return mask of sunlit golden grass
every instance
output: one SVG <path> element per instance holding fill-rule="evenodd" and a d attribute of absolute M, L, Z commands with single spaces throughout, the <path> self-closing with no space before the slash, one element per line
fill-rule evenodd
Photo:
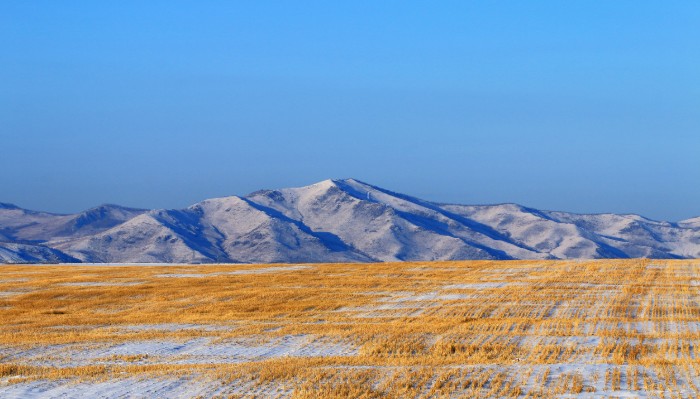
<path fill-rule="evenodd" d="M 38 380 L 103 380 L 131 378 L 198 378 L 202 383 L 227 386 L 232 397 L 260 395 L 299 398 L 324 397 L 400 398 L 407 397 L 543 397 L 598 394 L 612 396 L 621 391 L 697 398 L 700 372 L 695 343 L 700 341 L 700 261 L 603 260 L 599 261 L 482 261 L 363 264 L 316 264 L 298 268 L 281 265 L 121 266 L 2 266 L 0 277 L 0 386 Z M 210 346 L 213 352 L 157 351 L 159 343 Z M 119 344 L 145 343 L 141 346 L 113 351 Z M 282 348 L 267 354 L 265 348 Z M 250 350 L 239 357 L 237 350 Z M 296 351 L 284 352 L 291 344 Z"/>

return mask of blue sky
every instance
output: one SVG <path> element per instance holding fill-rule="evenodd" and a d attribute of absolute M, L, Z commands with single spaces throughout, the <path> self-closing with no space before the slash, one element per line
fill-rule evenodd
<path fill-rule="evenodd" d="M 282 2 L 182 1 L 9 1 L 0 2 L 0 200 L 29 208 L 63 212 L 78 211 L 104 202 L 143 207 L 182 207 L 209 197 L 246 193 L 258 189 L 304 185 L 328 178 L 354 177 L 381 186 L 436 201 L 466 203 L 516 202 L 533 207 L 581 212 L 634 212 L 658 219 L 676 220 L 700 215 L 700 2 L 694 1 L 423 1 Z"/>

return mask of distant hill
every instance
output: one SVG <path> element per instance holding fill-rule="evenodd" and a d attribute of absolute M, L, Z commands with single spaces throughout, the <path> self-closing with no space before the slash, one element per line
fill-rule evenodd
<path fill-rule="evenodd" d="M 0 204 L 0 263 L 99 262 L 166 262 L 181 263 L 204 262 L 357 262 L 419 260 L 498 259 L 558 259 L 647 257 L 652 258 L 700 258 L 700 217 L 675 223 L 651 220 L 638 215 L 598 214 L 590 215 L 538 210 L 514 204 L 484 205 L 457 205 L 436 203 L 393 192 L 353 179 L 323 181 L 306 187 L 258 191 L 244 197 L 233 196 L 206 200 L 181 210 L 146 210 L 104 205 L 73 215 L 63 215 L 25 210 L 10 204 Z"/>

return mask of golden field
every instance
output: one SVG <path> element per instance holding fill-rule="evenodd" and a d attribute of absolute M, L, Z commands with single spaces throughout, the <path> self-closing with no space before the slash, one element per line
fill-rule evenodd
<path fill-rule="evenodd" d="M 0 266 L 0 397 L 28 392 L 50 395 L 92 387 L 108 398 L 149 389 L 147 396 L 326 398 L 446 398 L 653 397 L 692 398 L 700 396 L 700 361 L 695 346 L 700 340 L 700 260 L 602 260 L 598 261 L 475 261 L 360 264 L 128 266 Z"/>

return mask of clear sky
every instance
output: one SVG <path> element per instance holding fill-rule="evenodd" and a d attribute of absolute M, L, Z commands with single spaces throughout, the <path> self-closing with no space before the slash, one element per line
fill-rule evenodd
<path fill-rule="evenodd" d="M 214 196 L 243 195 L 257 189 L 305 185 L 328 178 L 354 177 L 379 186 L 436 201 L 466 203 L 515 202 L 538 208 L 584 212 L 633 212 L 657 219 L 677 220 L 700 215 L 700 1 L 687 1 L 284 1 L 45 1 L 9 0 L 0 3 L 0 201 L 35 209 L 72 213 L 105 202 L 131 206 L 177 208 Z"/>

